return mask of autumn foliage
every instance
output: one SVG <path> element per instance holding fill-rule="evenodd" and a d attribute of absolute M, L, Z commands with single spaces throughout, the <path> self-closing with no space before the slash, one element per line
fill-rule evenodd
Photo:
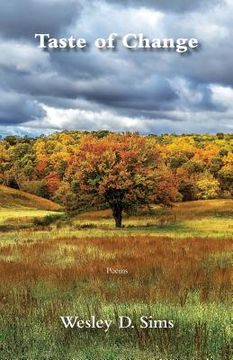
<path fill-rule="evenodd" d="M 111 207 L 118 227 L 121 225 L 121 217 L 122 211 L 131 212 L 140 206 L 152 203 L 161 203 L 169 206 L 174 201 L 186 201 L 199 199 L 232 198 L 233 192 L 233 136 L 229 134 L 205 135 L 159 135 L 142 136 L 135 134 L 114 134 L 107 131 L 92 132 L 92 133 L 74 131 L 58 133 L 33 139 L 10 136 L 0 140 L 0 184 L 15 188 L 53 200 L 66 207 L 69 211 L 85 209 L 93 206 L 101 208 Z"/>
<path fill-rule="evenodd" d="M 169 170 L 162 161 L 159 150 L 150 140 L 140 136 L 131 134 L 115 135 L 114 134 L 100 139 L 90 136 L 83 137 L 77 151 L 71 159 L 70 164 L 69 177 L 77 179 L 81 192 L 85 192 L 102 197 L 112 210 L 117 227 L 121 227 L 122 217 L 123 210 L 127 211 L 139 205 L 147 205 L 158 202 L 168 205 L 175 200 L 176 192 L 176 185 L 175 180 Z"/>

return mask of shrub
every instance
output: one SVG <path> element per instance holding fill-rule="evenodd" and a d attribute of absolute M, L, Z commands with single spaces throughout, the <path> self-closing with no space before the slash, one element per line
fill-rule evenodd
<path fill-rule="evenodd" d="M 48 190 L 47 185 L 44 180 L 34 180 L 36 181 L 31 181 L 23 182 L 21 191 L 22 190 L 27 192 L 44 198 L 49 199 L 49 194 Z"/>
<path fill-rule="evenodd" d="M 37 218 L 37 217 L 33 219 L 33 224 L 36 226 L 47 226 L 59 220 L 65 216 L 62 214 L 52 214 L 50 215 L 46 215 L 45 217 L 41 218 Z"/>

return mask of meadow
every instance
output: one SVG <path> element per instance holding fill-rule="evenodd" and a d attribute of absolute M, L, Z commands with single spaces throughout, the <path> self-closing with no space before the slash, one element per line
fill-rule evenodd
<path fill-rule="evenodd" d="M 232 317 L 233 221 L 233 200 L 205 200 L 177 204 L 171 209 L 166 209 L 156 206 L 143 210 L 132 216 L 124 216 L 124 228 L 116 230 L 109 210 L 91 211 L 68 217 L 48 209 L 15 204 L 7 208 L 3 205 L 0 211 L 0 272 L 1 276 L 0 295 L 0 314 L 1 318 L 0 360 L 125 360 L 158 359 L 167 360 L 233 360 L 232 339 Z M 114 319 L 114 325 L 107 333 L 94 329 L 89 330 L 64 329 L 59 316 L 77 315 L 87 320 L 92 314 L 101 319 Z M 156 319 L 172 319 L 175 324 L 174 329 L 140 329 L 138 321 L 141 315 L 152 316 Z M 128 315 L 135 321 L 134 329 L 118 329 L 115 319 L 120 315 Z M 127 274 L 108 274 L 106 268 L 127 269 Z M 49 216 L 53 221 L 42 221 Z"/>

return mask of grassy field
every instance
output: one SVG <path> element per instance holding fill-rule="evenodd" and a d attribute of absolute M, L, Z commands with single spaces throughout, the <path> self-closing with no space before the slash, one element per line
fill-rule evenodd
<path fill-rule="evenodd" d="M 233 259 L 232 255 L 233 245 L 233 200 L 210 200 L 175 205 L 173 209 L 167 211 L 155 205 L 150 211 L 144 210 L 134 216 L 124 218 L 124 228 L 117 230 L 113 227 L 113 221 L 108 210 L 87 212 L 70 219 L 63 216 L 50 224 L 35 222 L 34 217 L 42 219 L 49 214 L 53 217 L 56 213 L 28 207 L 19 209 L 15 206 L 0 209 L 0 225 L 5 226 L 0 233 L 0 272 L 1 276 L 0 295 L 1 334 L 0 339 L 0 360 L 116 360 L 142 360 L 146 359 L 165 360 L 233 360 L 232 339 L 232 307 L 233 285 L 232 281 Z M 102 329 L 64 329 L 59 316 L 76 315 L 88 320 L 93 314 L 99 319 L 113 319 L 113 325 L 106 334 Z M 173 329 L 141 329 L 139 325 L 140 315 L 152 316 L 156 319 L 173 319 L 175 325 Z M 135 327 L 131 329 L 119 329 L 115 323 L 119 315 L 128 315 L 133 319 Z M 127 270 L 127 274 L 107 274 L 107 268 Z"/>

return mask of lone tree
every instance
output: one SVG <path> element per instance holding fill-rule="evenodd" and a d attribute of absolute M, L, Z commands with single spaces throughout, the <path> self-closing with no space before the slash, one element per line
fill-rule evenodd
<path fill-rule="evenodd" d="M 128 212 L 141 205 L 147 205 L 153 203 L 162 203 L 169 206 L 174 199 L 176 194 L 176 186 L 172 174 L 162 163 L 159 150 L 157 149 L 153 140 L 133 134 L 111 134 L 103 138 L 98 138 L 92 135 L 85 136 L 81 141 L 79 148 L 70 163 L 69 172 L 69 177 L 77 181 L 82 192 L 92 194 L 96 197 L 101 197 L 108 203 L 114 217 L 116 228 L 122 227 L 122 211 Z"/>

